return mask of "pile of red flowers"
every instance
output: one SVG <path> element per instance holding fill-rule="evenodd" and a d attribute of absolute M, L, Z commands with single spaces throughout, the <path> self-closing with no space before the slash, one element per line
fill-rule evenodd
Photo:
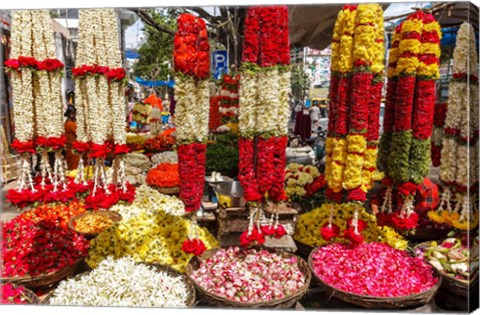
<path fill-rule="evenodd" d="M 35 222 L 47 222 L 64 229 L 68 229 L 68 224 L 72 217 L 84 213 L 86 209 L 83 203 L 75 201 L 67 204 L 58 204 L 54 203 L 50 204 L 43 204 L 31 210 L 22 213 L 19 217 L 23 219 L 28 220 Z"/>
<path fill-rule="evenodd" d="M 41 181 L 41 177 L 34 178 L 34 191 L 28 188 L 20 191 L 16 189 L 11 189 L 7 192 L 6 197 L 11 203 L 21 208 L 37 203 L 41 203 L 46 204 L 56 202 L 66 203 L 69 202 L 74 202 L 85 199 L 85 208 L 90 209 L 104 208 L 107 209 L 119 201 L 124 201 L 129 203 L 133 202 L 135 195 L 135 187 L 127 182 L 125 192 L 120 188 L 115 185 L 111 184 L 109 188 L 109 194 L 102 188 L 98 189 L 93 197 L 93 181 L 88 181 L 85 185 L 82 183 L 75 183 L 74 179 L 68 178 L 67 189 L 63 189 L 61 185 L 56 192 L 51 182 L 45 178 L 45 184 L 42 188 Z"/>
<path fill-rule="evenodd" d="M 179 174 L 179 169 L 178 164 L 168 163 L 161 163 L 154 168 L 150 169 L 147 174 L 146 180 L 147 184 L 151 186 L 162 187 L 178 187 L 180 183 Z"/>
<path fill-rule="evenodd" d="M 27 304 L 27 301 L 24 294 L 25 290 L 24 286 L 20 286 L 16 287 L 9 283 L 4 283 L 6 284 L 2 284 L 1 304 Z"/>
<path fill-rule="evenodd" d="M 58 271 L 67 266 L 73 265 L 79 259 L 88 255 L 89 241 L 82 236 L 69 230 L 63 229 L 49 222 L 35 222 L 18 217 L 10 221 L 1 224 L 2 232 L 2 249 L 3 263 L 0 274 L 4 277 L 26 276 L 36 276 Z"/>
<path fill-rule="evenodd" d="M 186 75 L 190 75 L 200 79 L 204 79 L 208 77 L 210 72 L 210 59 L 208 37 L 205 21 L 190 14 L 181 14 L 177 21 L 177 31 L 174 40 L 174 67 L 176 72 L 180 72 Z"/>
<path fill-rule="evenodd" d="M 210 102 L 209 123 L 209 130 L 213 131 L 215 130 L 222 125 L 222 123 L 219 109 L 221 96 L 216 96 L 210 97 Z"/>
<path fill-rule="evenodd" d="M 205 245 L 201 239 L 186 239 L 182 245 L 182 250 L 183 252 L 197 256 L 201 255 L 206 249 Z"/>
<path fill-rule="evenodd" d="M 396 250 L 383 243 L 363 243 L 355 247 L 342 244 L 333 244 L 322 247 L 313 255 L 313 266 L 315 274 L 326 283 L 337 289 L 364 296 L 387 297 L 398 297 L 421 293 L 431 288 L 437 283 L 438 279 L 434 277 L 432 267 L 420 257 L 413 258 L 405 251 Z"/>
<path fill-rule="evenodd" d="M 203 195 L 205 176 L 206 150 L 206 145 L 201 143 L 192 143 L 179 146 L 177 151 L 178 153 L 178 159 L 179 175 L 182 180 L 180 182 L 180 197 L 184 203 L 186 212 L 197 211 L 201 205 L 201 200 Z"/>
<path fill-rule="evenodd" d="M 56 59 L 46 59 L 42 61 L 36 59 L 32 57 L 19 56 L 18 59 L 9 59 L 4 63 L 8 70 L 9 69 L 19 71 L 20 68 L 30 68 L 34 70 L 41 71 L 50 71 L 48 72 L 58 71 L 64 68 L 64 64 L 60 60 Z"/>
<path fill-rule="evenodd" d="M 72 75 L 75 77 L 80 77 L 82 78 L 88 75 L 98 75 L 96 76 L 102 75 L 106 77 L 110 81 L 120 81 L 124 80 L 126 76 L 126 71 L 122 68 L 110 68 L 105 66 L 93 65 L 82 65 L 78 67 L 72 68 Z"/>

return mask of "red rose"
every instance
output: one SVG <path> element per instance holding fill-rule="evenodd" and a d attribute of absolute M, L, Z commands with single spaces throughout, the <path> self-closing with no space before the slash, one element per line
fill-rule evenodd
<path fill-rule="evenodd" d="M 57 59 L 47 59 L 42 62 L 41 63 L 41 69 L 38 70 L 54 71 L 60 68 L 63 68 L 64 65 Z"/>
<path fill-rule="evenodd" d="M 126 154 L 130 152 L 130 151 L 127 145 L 125 144 L 117 144 L 116 146 L 115 144 L 114 154 L 117 155 Z"/>
<path fill-rule="evenodd" d="M 90 158 L 94 159 L 95 158 L 101 158 L 105 159 L 108 153 L 109 153 L 107 144 L 92 144 L 90 154 Z"/>
<path fill-rule="evenodd" d="M 83 153 L 89 151 L 90 147 L 91 146 L 87 143 L 78 141 L 74 141 L 76 142 L 73 142 L 73 149 L 79 153 Z"/>
<path fill-rule="evenodd" d="M 7 68 L 11 68 L 17 70 L 19 69 L 21 65 L 19 61 L 15 59 L 10 59 L 6 61 L 4 63 Z"/>
<path fill-rule="evenodd" d="M 275 233 L 275 229 L 272 225 L 268 224 L 270 225 L 262 225 L 261 228 L 262 233 L 267 236 L 273 236 Z"/>
<path fill-rule="evenodd" d="M 358 219 L 357 222 L 357 229 L 360 233 L 368 227 L 368 224 L 364 221 L 360 219 Z M 353 219 L 349 219 L 347 222 L 347 226 L 350 227 L 354 228 L 353 223 Z"/>
<path fill-rule="evenodd" d="M 344 231 L 344 237 L 348 240 L 354 245 L 356 245 L 361 243 L 364 241 L 364 237 L 360 234 L 362 233 L 355 233 L 354 227 L 353 229 L 352 227 L 345 230 Z"/>
<path fill-rule="evenodd" d="M 206 248 L 202 240 L 198 239 L 188 239 L 187 241 L 186 239 L 182 245 L 182 250 L 186 253 L 190 253 L 196 256 L 202 255 Z"/>
<path fill-rule="evenodd" d="M 415 193 L 418 187 L 418 185 L 411 182 L 407 182 L 398 186 L 398 192 L 405 196 L 407 196 L 411 195 Z"/>
<path fill-rule="evenodd" d="M 283 225 L 279 224 L 275 230 L 275 238 L 280 238 L 287 234 L 287 233 Z"/>
<path fill-rule="evenodd" d="M 417 225 L 418 221 L 418 217 L 417 213 L 413 212 L 407 217 L 402 217 L 400 212 L 398 211 L 392 215 L 391 220 L 392 224 L 398 229 L 402 230 L 407 229 L 414 229 Z"/>
<path fill-rule="evenodd" d="M 114 69 L 110 69 L 106 74 L 107 79 L 111 81 L 112 80 L 120 81 L 124 79 L 126 77 L 126 73 L 124 69 L 122 68 L 118 68 Z"/>
<path fill-rule="evenodd" d="M 340 229 L 336 224 L 332 224 L 331 227 L 328 222 L 324 224 L 320 230 L 322 238 L 326 241 L 328 242 L 335 237 L 337 237 L 340 233 Z"/>
<path fill-rule="evenodd" d="M 21 56 L 18 58 L 18 62 L 19 62 L 21 66 L 26 67 L 34 67 L 36 66 L 36 62 L 35 58 L 31 57 L 27 57 Z"/>
<path fill-rule="evenodd" d="M 385 213 L 380 212 L 376 214 L 377 221 L 377 225 L 380 226 L 390 226 L 391 224 L 391 215 L 389 215 Z"/>
<path fill-rule="evenodd" d="M 12 143 L 11 142 L 11 147 L 15 150 L 20 154 L 27 153 L 29 153 L 36 154 L 34 141 L 32 141 L 20 142 L 18 139 L 14 139 Z"/>
<path fill-rule="evenodd" d="M 356 189 L 350 190 L 348 193 L 347 199 L 350 201 L 356 201 L 365 202 L 367 198 L 366 194 L 362 189 L 358 188 Z"/>

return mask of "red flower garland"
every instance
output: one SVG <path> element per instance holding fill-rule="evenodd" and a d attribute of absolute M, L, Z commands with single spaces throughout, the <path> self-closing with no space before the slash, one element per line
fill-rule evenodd
<path fill-rule="evenodd" d="M 178 156 L 178 162 L 180 181 L 180 197 L 185 204 L 185 208 L 186 212 L 197 211 L 200 207 L 203 194 L 205 173 L 206 153 L 206 145 L 199 143 L 193 143 L 181 145 L 177 148 Z"/>
<path fill-rule="evenodd" d="M 248 139 L 243 137 L 239 137 L 238 141 L 239 151 L 239 174 L 238 178 L 244 190 L 244 197 L 246 202 L 258 202 L 262 200 L 263 196 L 259 193 L 257 177 L 255 171 L 255 167 L 254 163 L 255 157 L 255 145 L 253 139 Z"/>
<path fill-rule="evenodd" d="M 110 81 L 123 81 L 126 77 L 126 71 L 122 68 L 110 68 L 105 66 L 93 65 L 82 65 L 78 67 L 72 68 L 72 76 L 82 78 L 91 75 L 102 75 L 106 77 Z"/>
<path fill-rule="evenodd" d="M 17 139 L 14 139 L 11 144 L 11 147 L 20 154 L 29 153 L 34 154 L 36 153 L 34 141 L 28 141 L 22 142 Z"/>
<path fill-rule="evenodd" d="M 14 70 L 18 71 L 22 68 L 31 68 L 38 71 L 46 71 L 51 72 L 58 71 L 64 68 L 64 64 L 60 60 L 56 59 L 46 59 L 42 61 L 36 59 L 32 57 L 19 56 L 18 59 L 10 59 L 4 62 L 5 66 L 8 70 Z"/>
<path fill-rule="evenodd" d="M 62 149 L 65 147 L 66 143 L 66 137 L 67 136 L 63 135 L 59 137 L 46 137 L 38 136 L 35 140 L 35 144 L 42 149 L 46 149 L 57 150 Z"/>

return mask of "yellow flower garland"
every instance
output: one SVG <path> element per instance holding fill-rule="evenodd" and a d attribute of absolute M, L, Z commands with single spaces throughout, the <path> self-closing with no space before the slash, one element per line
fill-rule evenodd
<path fill-rule="evenodd" d="M 428 65 L 422 62 L 419 62 L 418 69 L 418 75 L 430 77 L 435 80 L 440 78 L 440 74 L 438 64 L 435 63 Z M 421 48 L 421 54 L 426 55 L 430 54 L 436 56 L 434 57 L 440 58 L 441 53 L 441 49 L 439 44 L 434 43 L 422 43 Z M 436 20 L 428 24 L 424 24 L 423 29 L 424 32 L 428 31 L 429 32 L 437 32 L 439 39 L 442 36 L 439 23 Z"/>

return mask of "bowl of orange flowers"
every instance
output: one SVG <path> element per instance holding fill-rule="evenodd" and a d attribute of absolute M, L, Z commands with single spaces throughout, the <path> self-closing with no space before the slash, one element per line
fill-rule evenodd
<path fill-rule="evenodd" d="M 161 193 L 166 194 L 179 194 L 179 177 L 178 164 L 174 163 L 161 163 L 156 166 L 148 171 L 146 179 L 146 183 L 150 186 L 156 189 Z"/>

